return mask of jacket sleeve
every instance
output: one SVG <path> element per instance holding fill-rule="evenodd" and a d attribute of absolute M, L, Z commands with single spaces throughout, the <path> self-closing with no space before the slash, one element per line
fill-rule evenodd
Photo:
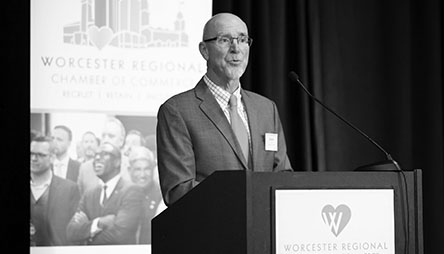
<path fill-rule="evenodd" d="M 290 161 L 287 154 L 287 150 L 285 137 L 283 129 L 276 104 L 273 101 L 274 120 L 278 134 L 278 150 L 275 154 L 274 162 L 273 167 L 273 171 L 293 171 Z"/>
<path fill-rule="evenodd" d="M 144 196 L 141 187 L 132 184 L 124 193 L 115 216 L 112 226 L 103 230 L 94 236 L 91 240 L 92 244 L 136 244 L 136 233 L 142 216 Z"/>
<path fill-rule="evenodd" d="M 197 185 L 196 178 L 196 169 L 195 160 L 191 138 L 184 120 L 177 109 L 177 106 L 167 102 L 160 107 L 158 114 L 158 119 L 156 135 L 157 135 L 158 163 L 159 176 L 163 197 L 166 205 L 170 205 L 176 201 Z"/>
<path fill-rule="evenodd" d="M 84 244 L 90 237 L 90 233 L 92 221 L 91 217 L 90 219 L 89 217 L 87 221 L 79 221 L 75 219 L 75 214 L 74 214 L 69 222 L 66 230 L 67 238 L 68 241 L 74 244 Z M 82 212 L 88 215 L 88 211 L 86 211 L 86 202 L 88 198 L 87 195 L 83 195 L 81 199 L 77 208 L 76 213 Z"/>

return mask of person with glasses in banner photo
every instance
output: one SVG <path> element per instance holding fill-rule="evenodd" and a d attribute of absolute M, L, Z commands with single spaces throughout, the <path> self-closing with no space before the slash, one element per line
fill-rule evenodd
<path fill-rule="evenodd" d="M 67 239 L 66 230 L 68 223 L 75 212 L 80 199 L 80 193 L 76 183 L 58 176 L 53 171 L 53 165 L 56 155 L 56 144 L 52 137 L 37 135 L 32 138 L 30 145 L 30 246 L 58 246 L 71 245 L 72 243 Z"/>
<path fill-rule="evenodd" d="M 205 25 L 203 31 L 203 40 L 199 44 L 199 50 L 207 65 L 207 72 L 193 89 L 184 92 L 173 96 L 161 105 L 158 112 L 157 137 L 158 168 L 162 193 L 166 205 L 170 206 L 216 170 L 284 171 L 293 171 L 288 157 L 285 138 L 277 107 L 273 101 L 263 96 L 246 90 L 241 87 L 240 79 L 247 67 L 249 57 L 249 53 L 253 40 L 249 37 L 246 23 L 237 16 L 230 13 L 220 13 L 213 16 Z"/>

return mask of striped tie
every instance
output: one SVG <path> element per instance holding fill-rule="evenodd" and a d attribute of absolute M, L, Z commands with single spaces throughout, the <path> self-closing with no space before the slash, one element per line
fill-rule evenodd
<path fill-rule="evenodd" d="M 232 128 L 237 138 L 242 150 L 244 156 L 248 164 L 249 154 L 249 144 L 248 133 L 246 128 L 242 121 L 241 117 L 238 113 L 237 104 L 237 98 L 234 94 L 230 96 L 229 105 L 229 110 Z"/>

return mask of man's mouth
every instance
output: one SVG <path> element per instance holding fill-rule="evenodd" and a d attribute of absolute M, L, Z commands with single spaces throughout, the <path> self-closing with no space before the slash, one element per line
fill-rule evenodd
<path fill-rule="evenodd" d="M 97 163 L 97 161 L 94 165 L 94 170 L 96 171 L 100 171 L 104 168 L 104 164 L 100 163 Z"/>
<path fill-rule="evenodd" d="M 143 184 L 147 182 L 146 179 L 140 179 L 139 177 L 138 182 L 141 184 Z"/>
<path fill-rule="evenodd" d="M 242 61 L 238 59 L 230 59 L 232 60 L 228 60 L 228 63 L 232 65 L 239 65 Z"/>

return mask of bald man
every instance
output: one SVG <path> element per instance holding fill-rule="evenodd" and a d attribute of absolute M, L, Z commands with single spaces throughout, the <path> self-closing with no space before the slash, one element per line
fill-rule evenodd
<path fill-rule="evenodd" d="M 193 89 L 174 96 L 166 101 L 159 109 L 157 128 L 158 168 L 163 198 L 167 205 L 171 205 L 211 174 L 217 170 L 282 171 L 292 171 L 291 165 L 287 155 L 287 151 L 285 139 L 277 108 L 274 102 L 260 95 L 243 89 L 240 83 L 240 78 L 247 67 L 252 40 L 249 36 L 247 25 L 238 17 L 229 13 L 221 13 L 212 17 L 205 25 L 203 32 L 203 40 L 199 44 L 200 53 L 207 63 L 207 72 Z"/>

